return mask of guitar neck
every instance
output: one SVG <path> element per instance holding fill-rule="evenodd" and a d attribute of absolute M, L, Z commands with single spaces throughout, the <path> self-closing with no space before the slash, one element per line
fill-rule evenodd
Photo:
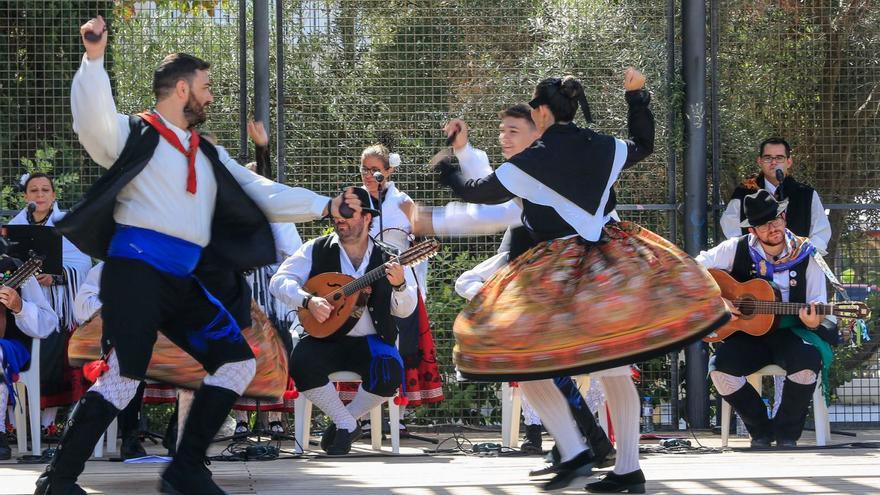
<path fill-rule="evenodd" d="M 737 308 L 749 313 L 758 314 L 797 315 L 801 309 L 810 307 L 810 304 L 773 301 L 743 300 L 737 300 L 735 304 Z M 834 315 L 834 304 L 824 304 L 816 303 L 816 310 L 819 315 Z"/>
<path fill-rule="evenodd" d="M 365 288 L 386 275 L 384 264 L 371 270 L 364 275 L 356 279 L 339 289 L 347 296 L 350 296 Z M 413 247 L 396 257 L 396 261 L 403 266 L 409 266 L 431 254 L 426 250 L 430 249 L 424 243 Z"/>

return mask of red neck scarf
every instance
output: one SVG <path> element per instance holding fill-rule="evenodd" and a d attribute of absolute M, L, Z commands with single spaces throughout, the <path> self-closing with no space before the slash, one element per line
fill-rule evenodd
<path fill-rule="evenodd" d="M 195 160 L 199 145 L 200 140 L 199 135 L 195 129 L 191 129 L 191 134 L 189 142 L 189 150 L 184 149 L 177 135 L 165 125 L 159 115 L 154 112 L 145 112 L 138 115 L 142 118 L 160 133 L 160 135 L 179 151 L 186 156 L 188 163 L 188 172 L 186 190 L 191 194 L 195 194 L 197 189 L 197 183 L 195 165 Z"/>

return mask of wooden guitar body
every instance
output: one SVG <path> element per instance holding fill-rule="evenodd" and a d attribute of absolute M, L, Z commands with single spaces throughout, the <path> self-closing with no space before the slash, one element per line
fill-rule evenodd
<path fill-rule="evenodd" d="M 308 309 L 302 308 L 298 310 L 299 320 L 310 336 L 321 338 L 329 337 L 341 329 L 354 310 L 362 290 L 347 297 L 341 288 L 355 279 L 345 274 L 334 272 L 327 272 L 311 277 L 303 287 L 306 292 L 326 299 L 334 308 L 327 320 L 323 322 L 318 322 Z"/>
<path fill-rule="evenodd" d="M 711 268 L 709 272 L 713 277 L 720 288 L 723 297 L 731 301 L 741 300 L 780 301 L 778 290 L 765 280 L 761 279 L 754 279 L 741 283 L 725 271 Z M 742 331 L 755 336 L 764 335 L 774 328 L 778 323 L 779 316 L 774 314 L 766 314 L 751 312 L 747 304 L 740 307 L 742 314 L 739 318 L 728 323 L 702 339 L 707 342 L 716 342 L 721 341 L 737 331 Z"/>

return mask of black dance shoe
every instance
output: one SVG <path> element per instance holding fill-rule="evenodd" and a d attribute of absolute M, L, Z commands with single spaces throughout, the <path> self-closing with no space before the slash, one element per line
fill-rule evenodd
<path fill-rule="evenodd" d="M 766 437 L 753 437 L 750 441 L 750 447 L 753 449 L 765 449 L 770 447 L 772 442 L 772 438 Z"/>
<path fill-rule="evenodd" d="M 558 464 L 554 477 L 542 486 L 543 490 L 550 491 L 566 488 L 579 477 L 587 477 L 592 476 L 595 459 L 593 455 L 589 450 L 585 450 L 570 460 Z"/>
<path fill-rule="evenodd" d="M 325 452 L 329 455 L 345 455 L 350 452 L 352 443 L 356 441 L 362 437 L 362 430 L 360 426 L 356 426 L 354 431 L 349 432 L 348 430 L 342 429 L 336 429 L 333 442 Z"/>
<path fill-rule="evenodd" d="M 610 472 L 601 480 L 585 485 L 585 491 L 592 493 L 624 493 L 641 494 L 645 493 L 645 486 L 646 480 L 641 469 L 622 475 Z"/>

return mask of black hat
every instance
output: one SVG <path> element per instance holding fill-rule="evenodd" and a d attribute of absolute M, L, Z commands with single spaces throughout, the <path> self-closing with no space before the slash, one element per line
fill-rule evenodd
<path fill-rule="evenodd" d="M 374 217 L 380 216 L 380 211 L 376 209 L 372 208 L 373 204 L 373 201 L 368 191 L 360 187 L 353 187 L 352 189 L 360 201 L 362 208 L 362 213 L 370 213 Z M 340 214 L 346 218 L 351 218 L 352 213 L 345 203 L 344 201 L 340 208 Z M 343 189 L 343 194 L 346 192 Z"/>
<path fill-rule="evenodd" d="M 744 211 L 747 219 L 741 222 L 741 227 L 757 227 L 773 220 L 785 211 L 788 205 L 787 199 L 780 202 L 771 194 L 766 190 L 761 189 L 756 193 L 746 196 L 743 200 Z"/>

